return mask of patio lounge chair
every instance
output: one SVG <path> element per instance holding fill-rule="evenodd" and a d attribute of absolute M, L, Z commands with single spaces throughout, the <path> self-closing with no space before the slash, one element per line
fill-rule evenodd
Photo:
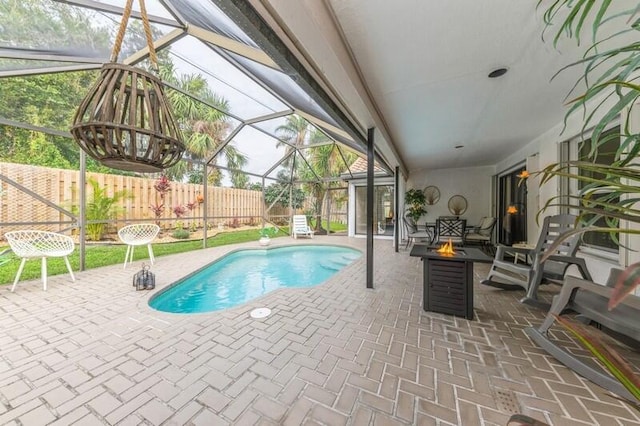
<path fill-rule="evenodd" d="M 20 277 L 27 259 L 41 258 L 41 272 L 43 285 L 43 289 L 47 291 L 47 257 L 64 257 L 65 263 L 73 281 L 76 281 L 67 256 L 72 253 L 75 247 L 73 239 L 70 237 L 59 233 L 35 230 L 22 230 L 8 232 L 4 234 L 5 237 L 15 255 L 22 258 L 22 260 L 12 286 L 11 291 L 13 292 Z"/>
<path fill-rule="evenodd" d="M 128 246 L 125 257 L 123 269 L 127 267 L 127 262 L 132 263 L 135 246 L 147 245 L 150 261 L 152 265 L 155 260 L 151 244 L 158 234 L 161 228 L 156 224 L 144 223 L 134 224 L 123 227 L 118 232 L 119 239 Z"/>
<path fill-rule="evenodd" d="M 576 221 L 576 216 L 565 214 L 545 217 L 538 241 L 534 249 L 526 249 L 503 246 L 498 246 L 494 260 L 487 278 L 480 283 L 508 290 L 521 289 L 526 289 L 526 294 L 521 303 L 540 304 L 537 300 L 537 292 L 541 282 L 561 282 L 568 268 L 572 265 L 576 265 L 583 278 L 590 280 L 591 277 L 584 260 L 575 256 L 581 241 L 579 235 L 574 235 L 564 240 L 556 250 L 554 254 L 548 257 L 545 262 L 541 261 L 543 253 L 554 243 L 558 236 L 573 229 Z M 512 259 L 507 258 L 507 254 L 514 256 L 519 253 L 532 260 L 531 264 L 517 264 Z"/>
<path fill-rule="evenodd" d="M 307 219 L 305 215 L 294 215 L 292 219 L 292 235 L 296 240 L 298 236 L 307 236 L 313 238 L 314 231 L 308 226 Z"/>

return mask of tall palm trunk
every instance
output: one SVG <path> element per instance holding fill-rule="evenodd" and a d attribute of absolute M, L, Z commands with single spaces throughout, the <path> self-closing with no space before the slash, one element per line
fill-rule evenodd
<path fill-rule="evenodd" d="M 315 226 L 314 233 L 318 235 L 326 235 L 330 232 L 322 227 L 322 208 L 327 191 L 325 187 L 319 184 L 315 184 L 313 188 L 314 203 L 315 205 L 314 207 L 316 215 L 316 221 Z"/>

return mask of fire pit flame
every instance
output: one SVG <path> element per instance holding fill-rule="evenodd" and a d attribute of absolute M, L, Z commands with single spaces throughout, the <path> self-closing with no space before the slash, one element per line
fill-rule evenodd
<path fill-rule="evenodd" d="M 449 241 L 441 246 L 437 251 L 439 254 L 447 256 L 451 256 L 455 255 L 455 253 L 451 239 L 449 239 Z"/>

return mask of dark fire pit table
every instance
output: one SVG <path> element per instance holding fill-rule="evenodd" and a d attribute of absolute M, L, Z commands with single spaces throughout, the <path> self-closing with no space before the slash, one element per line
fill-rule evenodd
<path fill-rule="evenodd" d="M 494 260 L 477 248 L 461 247 L 455 247 L 456 254 L 450 255 L 444 255 L 437 252 L 438 247 L 423 245 L 414 245 L 409 256 L 421 257 L 423 262 L 423 310 L 459 316 L 463 316 L 469 320 L 473 320 L 473 262 L 490 263 Z"/>

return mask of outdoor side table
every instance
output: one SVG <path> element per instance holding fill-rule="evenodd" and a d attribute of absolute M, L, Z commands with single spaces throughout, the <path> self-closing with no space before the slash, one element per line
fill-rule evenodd
<path fill-rule="evenodd" d="M 437 252 L 437 247 L 422 245 L 414 245 L 409 256 L 421 257 L 423 264 L 423 310 L 465 317 L 469 320 L 473 320 L 473 262 L 491 263 L 493 259 L 477 248 L 457 247 L 455 255 L 444 255 Z"/>

